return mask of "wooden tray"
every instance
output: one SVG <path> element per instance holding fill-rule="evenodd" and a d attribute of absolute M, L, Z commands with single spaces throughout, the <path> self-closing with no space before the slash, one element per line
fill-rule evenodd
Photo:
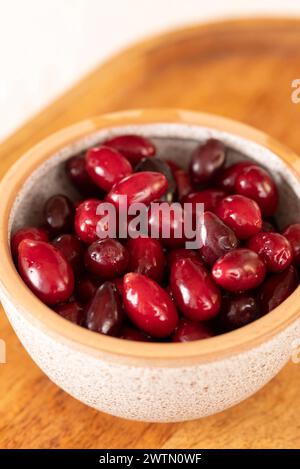
<path fill-rule="evenodd" d="M 105 112 L 129 108 L 171 106 L 211 112 L 238 119 L 262 129 L 300 153 L 300 106 L 291 102 L 291 81 L 300 77 L 300 20 L 279 19 L 275 20 L 250 19 L 207 24 L 173 32 L 147 40 L 121 53 L 97 69 L 41 113 L 27 123 L 0 146 L 0 170 L 1 174 L 27 149 L 44 137 L 56 130 L 85 117 Z M 0 323 L 0 337 L 7 343 L 7 364 L 0 366 L 0 448 L 251 448 L 300 448 L 300 442 L 300 365 L 289 363 L 275 379 L 253 397 L 226 412 L 198 421 L 175 424 L 149 424 L 125 421 L 89 409 L 66 394 L 49 381 L 27 355 L 1 310 Z"/>

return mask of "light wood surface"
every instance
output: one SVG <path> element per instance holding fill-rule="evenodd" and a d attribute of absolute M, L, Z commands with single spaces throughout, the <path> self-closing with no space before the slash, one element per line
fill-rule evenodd
<path fill-rule="evenodd" d="M 203 25 L 153 38 L 125 51 L 97 69 L 67 93 L 27 123 L 0 146 L 0 169 L 1 175 L 29 147 L 54 131 L 88 116 L 121 109 L 165 106 L 186 108 L 219 114 L 237 119 L 262 129 L 300 153 L 300 106 L 291 102 L 291 81 L 300 77 L 300 20 L 260 20 L 256 19 Z M 197 421 L 175 424 L 149 424 L 125 421 L 91 410 L 64 393 L 45 377 L 25 352 L 1 309 L 0 322 L 0 339 L 5 339 L 7 346 L 7 364 L 0 364 L 0 448 L 260 448 L 300 448 L 300 365 L 289 363 L 275 379 L 253 397 L 226 412 Z"/>

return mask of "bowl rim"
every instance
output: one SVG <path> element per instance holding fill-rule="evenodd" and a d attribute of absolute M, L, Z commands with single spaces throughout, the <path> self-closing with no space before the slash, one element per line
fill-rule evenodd
<path fill-rule="evenodd" d="M 288 327 L 299 317 L 300 303 L 300 286 L 280 305 L 268 314 L 243 328 L 204 340 L 185 343 L 173 343 L 137 342 L 106 336 L 93 332 L 67 321 L 55 313 L 32 293 L 22 280 L 15 267 L 10 252 L 8 234 L 8 225 L 10 213 L 17 194 L 31 173 L 43 162 L 60 149 L 88 135 L 103 129 L 132 125 L 173 123 L 208 127 L 234 134 L 257 143 L 269 149 L 283 160 L 290 171 L 294 173 L 300 184 L 300 158 L 293 152 L 263 132 L 242 123 L 220 116 L 178 109 L 158 108 L 154 109 L 122 111 L 90 118 L 56 132 L 40 142 L 24 154 L 9 170 L 0 182 L 0 285 L 1 297 L 13 304 L 21 315 L 40 330 L 59 341 L 98 357 L 104 355 L 126 359 L 130 358 L 138 363 L 144 360 L 162 366 L 175 366 L 182 362 L 207 362 L 243 352 L 255 347 L 270 339 Z"/>

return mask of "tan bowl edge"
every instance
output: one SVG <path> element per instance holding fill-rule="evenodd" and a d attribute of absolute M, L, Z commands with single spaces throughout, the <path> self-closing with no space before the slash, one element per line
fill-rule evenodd
<path fill-rule="evenodd" d="M 120 112 L 105 115 L 86 120 L 55 133 L 35 146 L 16 162 L 4 177 L 0 184 L 0 284 L 2 290 L 10 301 L 16 304 L 24 317 L 39 329 L 53 336 L 59 341 L 71 343 L 78 348 L 96 356 L 107 355 L 136 359 L 138 364 L 145 360 L 153 365 L 168 366 L 176 366 L 181 363 L 208 362 L 248 350 L 268 340 L 285 329 L 299 317 L 300 305 L 300 286 L 279 306 L 270 313 L 251 324 L 235 331 L 201 341 L 180 344 L 160 343 L 145 343 L 123 340 L 98 334 L 75 325 L 65 320 L 39 301 L 37 297 L 28 289 L 19 276 L 12 261 L 8 240 L 8 222 L 11 209 L 17 194 L 25 181 L 41 163 L 61 148 L 79 139 L 100 129 L 132 124 L 163 123 L 182 123 L 210 127 L 236 134 L 265 146 L 281 157 L 300 182 L 300 157 L 265 134 L 253 128 L 226 118 L 200 113 L 174 109 L 151 109 Z"/>

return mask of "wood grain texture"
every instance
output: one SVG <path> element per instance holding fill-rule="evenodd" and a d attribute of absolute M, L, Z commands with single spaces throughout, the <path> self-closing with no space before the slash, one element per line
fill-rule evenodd
<path fill-rule="evenodd" d="M 97 69 L 0 145 L 0 169 L 1 175 L 28 148 L 54 131 L 88 116 L 122 109 L 166 106 L 186 108 L 219 114 L 237 119 L 262 129 L 300 153 L 300 106 L 291 102 L 291 81 L 300 77 L 300 20 L 259 20 L 230 21 L 197 26 L 150 39 L 118 55 Z M 60 390 L 45 377 L 25 352 L 1 309 L 0 322 L 0 338 L 5 340 L 7 345 L 7 363 L 0 366 L 0 448 L 9 448 L 242 448 L 300 448 L 300 367 L 291 363 L 261 391 L 243 403 L 225 412 L 202 420 L 176 424 L 149 424 L 125 421 L 89 409 Z"/>

